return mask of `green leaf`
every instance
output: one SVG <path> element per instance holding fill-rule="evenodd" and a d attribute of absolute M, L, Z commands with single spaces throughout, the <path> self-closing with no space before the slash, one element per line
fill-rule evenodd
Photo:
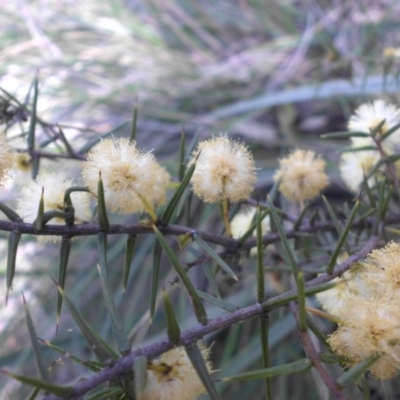
<path fill-rule="evenodd" d="M 263 254 L 262 229 L 262 221 L 260 207 L 257 207 L 256 222 L 257 247 L 257 301 L 260 303 L 265 300 L 265 276 Z"/>
<path fill-rule="evenodd" d="M 49 376 L 43 359 L 41 350 L 38 341 L 35 329 L 30 313 L 29 308 L 25 300 L 24 294 L 22 292 L 26 320 L 29 334 L 31 342 L 36 365 L 40 376 L 43 381 L 49 382 Z"/>
<path fill-rule="evenodd" d="M 178 345 L 180 341 L 180 328 L 177 320 L 175 314 L 174 309 L 168 294 L 164 289 L 163 294 L 164 308 L 166 316 L 167 328 L 167 334 L 170 341 L 176 345 Z"/>
<path fill-rule="evenodd" d="M 192 235 L 194 241 L 198 243 L 203 250 L 217 263 L 219 267 L 223 270 L 233 279 L 237 281 L 238 281 L 238 279 L 234 272 L 232 270 L 228 265 L 203 239 L 199 236 L 197 232 L 193 232 Z"/>
<path fill-rule="evenodd" d="M 57 396 L 64 398 L 68 397 L 73 395 L 73 387 L 56 385 L 48 382 L 33 378 L 13 373 L 8 371 L 2 370 L 1 373 L 5 374 L 22 383 L 30 385 L 34 387 L 51 393 Z"/>
<path fill-rule="evenodd" d="M 122 321 L 119 315 L 112 295 L 110 286 L 108 281 L 107 272 L 106 251 L 107 235 L 103 233 L 98 233 L 98 244 L 99 262 L 97 265 L 103 295 L 108 313 L 111 319 L 111 327 L 119 350 L 122 355 L 127 354 L 131 349 L 126 334 L 124 330 Z"/>
<path fill-rule="evenodd" d="M 219 400 L 220 397 L 210 377 L 206 364 L 202 355 L 201 351 L 196 343 L 191 343 L 187 345 L 186 344 L 185 349 L 187 354 L 192 364 L 209 395 L 212 400 Z"/>
<path fill-rule="evenodd" d="M 400 128 L 400 122 L 389 129 L 383 134 L 379 137 L 379 141 L 381 142 L 385 140 L 386 139 Z"/>
<path fill-rule="evenodd" d="M 180 182 L 183 180 L 185 168 L 185 140 L 186 136 L 184 130 L 182 129 L 180 141 L 179 156 L 178 176 Z"/>
<path fill-rule="evenodd" d="M 180 264 L 175 254 L 172 249 L 167 242 L 164 237 L 155 225 L 153 225 L 153 229 L 158 240 L 163 249 L 166 253 L 171 262 L 174 267 L 188 294 L 192 302 L 193 307 L 197 318 L 200 323 L 206 324 L 207 320 L 206 312 L 202 303 L 193 285 L 185 272 L 183 268 Z"/>
<path fill-rule="evenodd" d="M 74 305 L 62 289 L 58 285 L 58 289 L 62 296 L 72 316 L 96 357 L 103 365 L 109 363 L 113 360 L 117 360 L 118 356 L 110 347 L 96 332 L 91 326 L 80 314 Z"/>
<path fill-rule="evenodd" d="M 41 196 L 38 208 L 38 211 L 37 216 L 34 222 L 33 223 L 34 226 L 37 231 L 41 231 L 43 229 L 44 223 L 43 218 L 44 220 L 44 188 L 42 188 Z"/>
<path fill-rule="evenodd" d="M 30 117 L 30 122 L 28 130 L 27 142 L 27 146 L 30 151 L 33 151 L 35 148 L 35 134 L 37 118 L 37 113 L 38 89 L 38 77 L 36 76 L 34 80 L 33 89 L 33 96 L 32 109 Z"/>
<path fill-rule="evenodd" d="M 272 219 L 277 228 L 281 240 L 285 255 L 286 255 L 286 260 L 291 268 L 294 276 L 296 279 L 298 272 L 298 265 L 291 247 L 284 231 L 283 226 L 279 218 L 276 210 L 271 199 L 268 197 Z"/>
<path fill-rule="evenodd" d="M 123 290 L 125 293 L 129 277 L 129 274 L 133 256 L 133 252 L 136 240 L 137 235 L 133 234 L 129 234 L 127 239 L 126 246 L 125 257 L 123 275 Z"/>
<path fill-rule="evenodd" d="M 6 276 L 7 274 L 7 281 L 6 283 L 7 289 L 5 302 L 7 306 L 9 291 L 11 290 L 16 267 L 16 261 L 18 246 L 20 240 L 21 234 L 17 231 L 12 231 L 9 236 L 8 242 L 7 269 Z"/>
<path fill-rule="evenodd" d="M 215 280 L 213 272 L 212 272 L 210 267 L 207 262 L 203 262 L 201 265 L 207 279 L 210 284 L 210 285 L 216 296 L 217 296 L 220 300 L 221 296 L 216 280 Z"/>
<path fill-rule="evenodd" d="M 75 158 L 75 153 L 71 146 L 70 145 L 60 125 L 58 123 L 57 126 L 59 131 L 59 135 L 65 147 L 67 153 L 71 158 Z"/>
<path fill-rule="evenodd" d="M 357 200 L 357 201 L 351 212 L 350 216 L 349 216 L 345 227 L 339 239 L 335 249 L 328 263 L 326 270 L 327 273 L 330 274 L 333 272 L 337 258 L 342 250 L 342 247 L 349 233 L 358 210 L 359 204 L 359 200 Z"/>
<path fill-rule="evenodd" d="M 184 192 L 194 172 L 196 166 L 196 162 L 194 162 L 187 171 L 180 184 L 178 188 L 174 194 L 166 207 L 161 219 L 162 219 L 163 223 L 169 223 L 176 208 L 180 199 Z"/>
<path fill-rule="evenodd" d="M 66 274 L 68 263 L 71 247 L 71 238 L 63 235 L 61 243 L 60 252 L 59 272 L 58 283 L 62 290 L 64 290 L 65 284 Z M 58 291 L 57 302 L 57 331 L 58 328 L 60 317 L 62 306 L 63 298 Z"/>
<path fill-rule="evenodd" d="M 284 294 L 269 300 L 264 301 L 261 305 L 264 311 L 269 311 L 273 309 L 286 304 L 291 301 L 296 300 L 298 296 L 296 292 L 289 292 L 291 293 Z M 337 282 L 328 282 L 323 284 L 307 287 L 305 289 L 305 296 L 309 296 L 329 289 L 336 286 Z"/>
<path fill-rule="evenodd" d="M 307 371 L 311 369 L 312 363 L 309 359 L 305 358 L 294 362 L 274 367 L 246 372 L 244 373 L 229 377 L 222 378 L 221 381 L 225 382 L 229 382 L 249 380 L 271 378 L 277 376 L 284 376 Z"/>
<path fill-rule="evenodd" d="M 345 388 L 355 384 L 358 380 L 366 371 L 370 369 L 375 362 L 380 358 L 380 355 L 371 355 L 371 356 L 362 361 L 351 368 L 337 379 L 337 382 L 341 388 Z"/>
<path fill-rule="evenodd" d="M 44 344 L 52 350 L 76 362 L 89 370 L 93 372 L 97 372 L 103 369 L 102 368 L 97 362 L 92 362 L 80 359 L 80 358 L 61 348 L 53 344 L 49 341 L 38 338 L 38 340 L 42 341 Z"/>
<path fill-rule="evenodd" d="M 341 229 L 340 224 L 338 220 L 334 211 L 329 202 L 323 194 L 322 197 L 322 198 L 329 214 L 335 226 L 335 228 L 339 236 L 341 235 Z M 351 251 L 350 247 L 347 242 L 345 242 L 344 245 L 346 249 L 346 250 L 350 255 Z"/>
<path fill-rule="evenodd" d="M 306 299 L 305 292 L 304 279 L 304 275 L 302 271 L 299 271 L 296 281 L 297 285 L 298 293 L 297 302 L 298 300 L 299 320 L 299 330 L 303 332 L 307 330 L 306 316 L 307 316 L 306 310 L 305 307 L 305 297 Z"/>
<path fill-rule="evenodd" d="M 98 206 L 99 224 L 102 229 L 107 230 L 109 227 L 109 222 L 107 214 L 106 205 L 104 194 L 104 188 L 101 174 L 101 170 L 99 173 L 98 190 Z"/>
<path fill-rule="evenodd" d="M 370 134 L 365 132 L 361 132 L 353 131 L 355 132 L 343 131 L 339 131 L 341 132 L 336 132 L 325 134 L 320 135 L 321 138 L 326 139 L 346 138 L 359 137 L 370 137 Z"/>
<path fill-rule="evenodd" d="M 161 244 L 157 241 L 154 246 L 153 259 L 153 266 L 152 277 L 150 297 L 150 307 L 149 311 L 150 317 L 150 324 L 151 326 L 154 316 L 156 304 L 159 276 L 160 265 L 162 250 Z"/>
<path fill-rule="evenodd" d="M 88 152 L 93 147 L 103 139 L 115 133 L 123 128 L 127 125 L 129 121 L 126 121 L 121 124 L 115 128 L 114 128 L 110 131 L 101 135 L 98 135 L 94 136 L 84 144 L 84 146 L 80 149 L 78 153 L 80 154 L 84 154 Z"/>
<path fill-rule="evenodd" d="M 233 312 L 239 308 L 233 304 L 221 299 L 217 298 L 214 297 L 206 293 L 199 290 L 196 290 L 197 294 L 206 301 L 211 304 L 213 304 L 220 308 L 229 312 Z"/>
<path fill-rule="evenodd" d="M 0 209 L 10 221 L 15 222 L 23 222 L 22 218 L 13 210 L 2 202 L 0 202 Z"/>
<path fill-rule="evenodd" d="M 133 115 L 132 126 L 130 137 L 130 143 L 132 143 L 134 142 L 136 138 L 137 128 L 137 122 L 138 110 L 137 101 L 136 99 L 133 111 Z"/>
<path fill-rule="evenodd" d="M 262 361 L 264 369 L 268 369 L 270 366 L 269 342 L 269 316 L 260 316 L 259 321 L 260 333 L 261 351 Z M 265 380 L 266 400 L 272 400 L 272 392 L 271 379 L 268 377 L 266 377 Z"/>
<path fill-rule="evenodd" d="M 135 392 L 136 398 L 140 398 L 143 393 L 144 390 L 146 385 L 147 375 L 147 366 L 148 360 L 146 356 L 144 355 L 139 355 L 135 357 L 133 366 L 134 376 L 134 382 Z"/>

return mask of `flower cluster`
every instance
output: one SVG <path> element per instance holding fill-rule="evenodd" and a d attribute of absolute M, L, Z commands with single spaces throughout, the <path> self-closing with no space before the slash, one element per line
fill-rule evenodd
<path fill-rule="evenodd" d="M 146 385 L 143 393 L 139 400 L 196 400 L 200 394 L 207 392 L 183 347 L 177 347 L 165 353 L 157 360 L 153 360 L 148 368 Z M 209 360 L 210 349 L 202 347 L 201 352 L 206 364 L 208 371 L 211 372 L 212 366 Z"/>
<path fill-rule="evenodd" d="M 280 181 L 279 190 L 289 201 L 299 203 L 312 199 L 319 195 L 324 188 L 328 185 L 328 179 L 325 173 L 325 162 L 311 150 L 306 150 L 296 149 L 293 153 L 279 161 L 280 167 L 276 172 L 274 176 L 274 182 Z"/>
<path fill-rule="evenodd" d="M 371 356 L 377 355 L 379 358 L 370 369 L 371 374 L 379 379 L 387 379 L 399 373 L 400 364 L 400 310 L 398 306 L 400 299 L 400 243 L 391 242 L 385 247 L 371 252 L 364 263 L 357 266 L 344 275 L 342 281 L 334 288 L 326 292 L 318 297 L 324 308 L 339 318 L 339 328 L 328 338 L 328 342 L 336 353 L 346 358 L 348 365 L 353 365 Z"/>
<path fill-rule="evenodd" d="M 343 179 L 346 184 L 351 191 L 356 192 L 360 190 L 360 187 L 366 176 L 371 175 L 368 179 L 368 185 L 372 186 L 383 177 L 384 167 L 376 168 L 376 164 L 381 160 L 383 155 L 391 155 L 396 153 L 400 150 L 399 146 L 400 142 L 400 129 L 396 129 L 388 136 L 381 141 L 381 148 L 379 152 L 375 140 L 381 140 L 380 137 L 390 130 L 396 127 L 400 122 L 400 109 L 380 99 L 370 103 L 362 104 L 351 117 L 348 124 L 348 130 L 352 132 L 364 133 L 370 135 L 366 137 L 352 137 L 351 149 L 355 151 L 343 153 L 340 164 L 340 172 Z M 371 133 L 380 127 L 374 138 Z M 396 162 L 396 169 L 400 170 L 400 164 Z M 370 174 L 373 168 L 375 168 L 374 173 Z"/>

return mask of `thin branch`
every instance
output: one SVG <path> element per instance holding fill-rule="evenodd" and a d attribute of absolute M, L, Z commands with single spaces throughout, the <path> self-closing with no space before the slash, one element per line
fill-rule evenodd
<path fill-rule="evenodd" d="M 346 396 L 344 396 L 339 385 L 337 383 L 328 373 L 324 367 L 316 350 L 311 340 L 307 329 L 303 331 L 299 329 L 299 333 L 302 344 L 307 356 L 311 361 L 314 368 L 319 374 L 326 385 L 331 392 L 335 399 L 340 400 L 348 400 Z M 289 308 L 292 313 L 293 314 L 297 324 L 299 327 L 300 320 L 299 315 L 298 306 L 296 302 L 289 302 Z"/>
<path fill-rule="evenodd" d="M 73 386 L 74 394 L 68 398 L 71 399 L 76 398 L 83 395 L 98 386 L 112 379 L 120 377 L 131 371 L 135 357 L 142 355 L 146 355 L 148 359 L 152 359 L 169 350 L 175 345 L 165 338 L 156 343 L 134 350 L 127 355 L 122 357 L 111 366 L 84 380 L 80 381 Z M 181 337 L 181 343 L 184 344 L 190 343 L 202 338 L 206 335 L 219 330 L 264 314 L 266 309 L 270 309 L 274 308 L 273 304 L 285 297 L 288 297 L 287 303 L 293 300 L 293 296 L 296 296 L 296 291 L 290 291 L 270 299 L 260 304 L 256 304 L 240 309 L 236 310 L 231 313 L 209 320 L 206 326 L 199 324 L 182 332 Z M 350 268 L 351 264 L 363 258 L 378 245 L 380 239 L 376 236 L 372 236 L 359 251 L 351 256 L 344 262 L 337 266 L 334 272 L 330 275 L 325 273 L 318 277 L 307 282 L 305 286 L 310 287 L 331 280 L 344 272 Z M 54 395 L 50 394 L 45 396 L 43 400 L 59 400 L 60 398 Z"/>

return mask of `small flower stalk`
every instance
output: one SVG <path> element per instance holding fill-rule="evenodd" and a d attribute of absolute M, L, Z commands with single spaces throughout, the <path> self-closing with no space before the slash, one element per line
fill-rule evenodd
<path fill-rule="evenodd" d="M 274 182 L 280 181 L 279 190 L 290 202 L 299 204 L 303 209 L 304 202 L 317 197 L 328 184 L 328 179 L 325 173 L 325 161 L 317 155 L 314 151 L 297 149 L 293 153 L 279 161 L 280 167 L 276 172 L 274 176 Z"/>
<path fill-rule="evenodd" d="M 164 353 L 159 359 L 151 361 L 148 366 L 146 386 L 142 395 L 139 400 L 196 400 L 201 394 L 206 392 L 205 388 L 186 353 L 184 347 L 178 347 Z M 210 350 L 203 347 L 201 350 L 208 370 L 211 372 L 212 366 L 209 360 Z"/>
<path fill-rule="evenodd" d="M 137 149 L 135 142 L 131 142 L 126 138 L 108 139 L 103 140 L 89 152 L 87 161 L 82 172 L 83 180 L 93 193 L 97 193 L 98 177 L 101 170 L 104 189 L 105 202 L 109 211 L 127 214 L 146 211 L 146 207 L 156 207 L 164 204 L 166 200 L 166 188 L 170 180 L 170 176 L 166 170 L 158 164 L 153 154 Z"/>
<path fill-rule="evenodd" d="M 199 143 L 198 147 L 192 155 L 192 159 L 189 162 L 189 167 L 197 158 L 196 168 L 192 177 L 192 181 L 193 192 L 201 199 L 206 202 L 213 203 L 222 203 L 227 235 L 231 236 L 230 226 L 228 216 L 228 202 L 234 203 L 247 199 L 250 195 L 256 182 L 255 163 L 252 155 L 242 143 L 232 140 L 226 136 L 214 137 L 206 141 Z"/>

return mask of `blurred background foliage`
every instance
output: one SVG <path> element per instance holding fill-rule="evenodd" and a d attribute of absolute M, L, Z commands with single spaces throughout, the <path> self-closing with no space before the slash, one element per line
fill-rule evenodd
<path fill-rule="evenodd" d="M 39 145 L 54 135 L 55 123 L 59 123 L 73 148 L 80 149 L 92 139 L 112 131 L 115 136 L 128 136 L 135 102 L 139 108 L 137 141 L 140 148 L 151 150 L 175 177 L 179 169 L 177 152 L 181 130 L 191 139 L 198 133 L 202 139 L 224 131 L 244 140 L 255 155 L 259 178 L 256 192 L 260 197 L 270 189 L 278 157 L 294 146 L 314 149 L 327 159 L 331 183 L 326 193 L 332 201 L 353 199 L 340 180 L 337 165 L 341 151 L 348 143 L 343 140 L 320 140 L 320 134 L 344 130 L 348 118 L 355 106 L 371 97 L 383 97 L 399 105 L 397 80 L 400 64 L 395 51 L 400 44 L 400 3 L 387 0 L 252 0 L 191 1 L 187 0 L 107 0 L 103 1 L 1 0 L 0 86 L 23 102 L 37 73 L 39 81 L 38 115 L 44 123 L 38 125 L 36 134 Z M 59 333 L 55 336 L 55 301 L 57 292 L 48 276 L 57 276 L 58 248 L 54 245 L 42 245 L 26 235 L 19 253 L 14 288 L 6 309 L 1 297 L 0 346 L 0 368 L 10 368 L 23 374 L 34 375 L 34 363 L 22 310 L 21 289 L 26 294 L 39 336 L 85 359 L 92 356 L 68 312 L 62 312 Z M 149 294 L 154 236 L 138 236 L 128 287 L 124 294 L 121 286 L 125 239 L 116 235 L 109 239 L 110 279 L 123 320 L 134 347 L 165 337 L 165 322 L 162 309 L 158 311 L 150 333 L 148 329 Z M 89 237 L 74 242 L 67 276 L 66 291 L 99 334 L 113 342 L 95 266 L 96 241 Z M 261 367 L 257 322 L 248 321 L 207 337 L 207 344 L 214 342 L 213 357 L 215 368 L 225 376 Z M 272 366 L 300 359 L 303 353 L 292 316 L 283 308 L 270 313 L 270 338 Z M 239 307 L 255 303 L 255 260 L 243 258 L 230 260 L 239 278 L 238 284 L 221 275 L 218 283 L 224 299 Z M 309 372 L 273 379 L 275 399 L 329 399 L 320 379 Z M 190 226 L 219 233 L 223 230 L 217 207 L 201 204 L 193 200 Z M 12 146 L 23 149 L 29 120 L 17 108 L 9 107 L 2 92 L 2 117 L 14 110 L 17 116 L 5 126 Z M 87 372 L 66 357 L 58 364 L 58 354 L 48 350 L 45 355 L 55 382 L 64 383 Z M 219 384 L 222 399 L 260 398 L 262 381 Z M 273 249 L 264 262 L 270 266 L 267 295 L 271 296 L 288 287 L 289 276 L 277 269 L 284 264 Z M 177 288 L 172 294 L 182 330 L 195 323 L 185 292 Z M 30 390 L 0 375 L 1 398 L 24 399 Z M 398 391 L 396 383 L 371 382 L 374 398 L 395 398 Z M 79 162 L 46 159 L 40 168 L 68 169 L 77 175 Z M 303 268 L 311 272 L 320 271 L 326 258 L 302 259 Z M 206 290 L 208 285 L 202 270 L 194 268 L 189 274 L 199 289 Z M 15 184 L 22 183 L 17 178 L 7 186 L 2 199 L 12 205 L 16 195 Z M 175 276 L 166 260 L 162 265 L 160 282 L 168 286 Z M 202 253 L 191 247 L 179 256 L 185 264 L 194 260 Z M 113 215 L 112 222 L 135 223 L 139 216 L 120 217 Z M 219 307 L 208 305 L 209 318 L 224 313 Z M 60 148 L 55 141 L 45 149 L 60 153 Z M 5 261 L 1 265 L 1 281 L 5 280 Z M 328 324 L 320 328 L 327 333 L 333 327 Z M 6 253 L 6 244 L 2 243 L 2 259 Z"/>

